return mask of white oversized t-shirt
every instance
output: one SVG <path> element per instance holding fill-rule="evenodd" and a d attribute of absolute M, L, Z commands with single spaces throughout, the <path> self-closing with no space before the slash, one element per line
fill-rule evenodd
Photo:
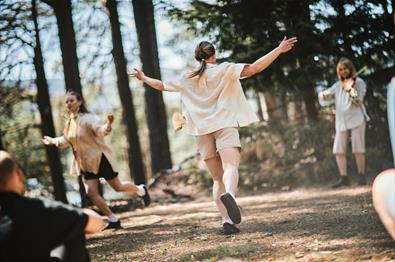
<path fill-rule="evenodd" d="M 203 74 L 199 77 L 188 78 L 188 74 L 184 74 L 181 78 L 174 81 L 164 81 L 164 91 L 180 92 L 183 112 L 185 119 L 185 128 L 188 133 L 196 136 L 211 133 L 223 128 L 230 127 L 246 126 L 259 120 L 258 118 L 248 103 L 241 86 L 240 79 L 240 75 L 245 65 L 225 62 L 220 64 L 207 64 L 207 68 Z"/>

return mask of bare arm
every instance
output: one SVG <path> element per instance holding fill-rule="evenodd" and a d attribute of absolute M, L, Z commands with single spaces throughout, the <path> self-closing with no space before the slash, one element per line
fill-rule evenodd
<path fill-rule="evenodd" d="M 278 58 L 280 54 L 285 53 L 292 49 L 293 46 L 297 41 L 296 37 L 295 37 L 288 39 L 285 36 L 284 38 L 280 44 L 280 45 L 264 56 L 255 61 L 253 64 L 246 65 L 242 71 L 240 75 L 240 77 L 244 78 L 246 77 L 250 77 L 264 70 Z"/>
<path fill-rule="evenodd" d="M 100 123 L 102 122 L 95 116 L 93 114 L 89 120 L 89 124 L 90 124 L 92 129 L 96 135 L 103 137 L 107 136 L 111 131 L 112 129 L 112 124 L 114 120 L 114 115 L 111 113 L 110 112 L 107 116 L 107 122 L 104 124 Z"/>
<path fill-rule="evenodd" d="M 383 224 L 394 241 L 395 239 L 395 219 L 391 215 L 389 209 L 392 208 L 388 206 L 388 200 L 385 198 L 389 196 L 393 197 L 393 192 L 394 188 L 393 188 L 395 180 L 395 169 L 391 169 L 384 171 L 377 176 L 373 184 L 372 189 L 372 193 L 373 205 L 381 220 Z"/>
<path fill-rule="evenodd" d="M 53 138 L 48 136 L 44 136 L 41 140 L 41 143 L 47 146 L 55 146 L 61 148 L 65 148 L 69 146 L 69 145 L 67 141 L 64 137 L 64 136 L 57 137 Z"/>
<path fill-rule="evenodd" d="M 164 86 L 162 82 L 163 81 L 146 76 L 141 70 L 134 68 L 135 71 L 130 74 L 129 75 L 133 77 L 136 77 L 137 79 L 142 81 L 153 88 L 158 90 L 160 91 L 164 91 Z"/>

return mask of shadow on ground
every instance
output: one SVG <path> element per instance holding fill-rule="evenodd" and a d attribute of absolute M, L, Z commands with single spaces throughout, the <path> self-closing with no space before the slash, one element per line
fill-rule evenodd
<path fill-rule="evenodd" d="M 93 261 L 217 261 L 229 256 L 244 261 L 317 261 L 349 261 L 370 260 L 389 261 L 395 258 L 395 244 L 387 235 L 372 207 L 370 189 L 366 187 L 359 187 L 339 190 L 317 189 L 300 190 L 283 193 L 271 193 L 239 198 L 238 202 L 243 208 L 243 221 L 239 226 L 242 232 L 235 236 L 228 237 L 221 234 L 221 221 L 213 202 L 192 202 L 162 206 L 158 205 L 121 214 L 124 229 L 116 231 L 106 231 L 88 238 L 88 245 Z"/>

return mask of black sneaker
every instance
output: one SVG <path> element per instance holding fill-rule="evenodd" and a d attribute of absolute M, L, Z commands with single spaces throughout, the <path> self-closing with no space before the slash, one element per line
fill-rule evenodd
<path fill-rule="evenodd" d="M 357 180 L 358 185 L 365 185 L 367 184 L 366 177 L 365 175 L 359 174 L 358 177 L 358 182 Z"/>
<path fill-rule="evenodd" d="M 119 219 L 118 221 L 114 222 L 109 221 L 107 225 L 104 229 L 104 230 L 109 229 L 122 229 L 122 227 Z"/>
<path fill-rule="evenodd" d="M 341 176 L 337 182 L 331 187 L 334 188 L 338 188 L 344 186 L 349 186 L 350 184 L 350 182 L 347 176 Z"/>
<path fill-rule="evenodd" d="M 229 193 L 224 193 L 226 194 L 222 194 L 220 198 L 226 209 L 230 219 L 231 219 L 233 223 L 238 224 L 241 222 L 241 214 L 236 202 L 232 195 Z"/>
<path fill-rule="evenodd" d="M 240 231 L 235 225 L 225 222 L 223 225 L 223 231 L 224 235 L 230 235 L 239 233 Z"/>
<path fill-rule="evenodd" d="M 142 197 L 144 202 L 144 204 L 146 207 L 150 205 L 151 201 L 151 199 L 147 188 L 146 185 L 143 185 L 143 186 L 145 193 Z"/>

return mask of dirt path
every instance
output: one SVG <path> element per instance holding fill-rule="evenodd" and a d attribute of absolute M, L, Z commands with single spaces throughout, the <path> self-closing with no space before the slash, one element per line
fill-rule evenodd
<path fill-rule="evenodd" d="M 300 190 L 289 192 L 264 194 L 237 198 L 243 209 L 243 221 L 239 226 L 242 232 L 235 236 L 227 237 L 221 234 L 221 226 L 218 213 L 210 197 L 193 202 L 163 206 L 155 205 L 146 209 L 123 213 L 121 216 L 125 229 L 116 231 L 108 231 L 89 237 L 88 245 L 93 261 L 296 261 L 395 261 L 395 244 L 387 235 L 372 207 L 370 188 L 361 187 L 338 190 L 318 189 Z"/>

